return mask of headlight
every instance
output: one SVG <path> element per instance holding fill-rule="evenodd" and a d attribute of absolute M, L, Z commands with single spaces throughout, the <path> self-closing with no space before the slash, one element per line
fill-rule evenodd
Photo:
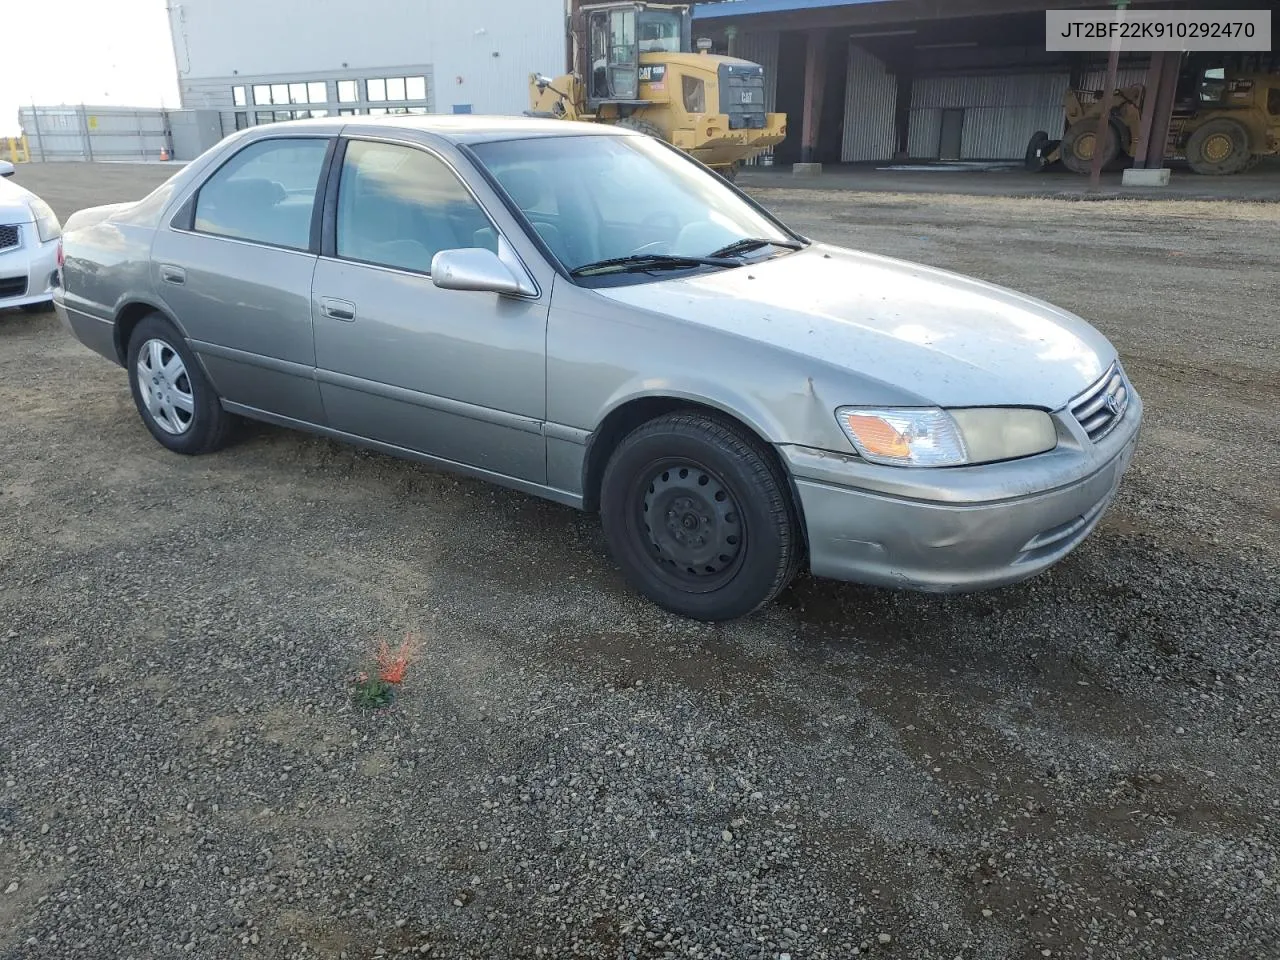
<path fill-rule="evenodd" d="M 53 210 L 42 200 L 35 198 L 27 202 L 35 221 L 37 233 L 41 242 L 46 243 L 61 236 L 61 225 Z"/>
<path fill-rule="evenodd" d="M 872 463 L 917 467 L 938 467 L 970 465 L 1029 456 L 1053 449 L 1057 443 L 1056 431 L 1050 415 L 1038 410 L 1015 408 L 980 408 L 945 410 L 938 408 L 900 408 L 896 409 L 841 407 L 836 412 L 838 422 L 860 455 Z"/>

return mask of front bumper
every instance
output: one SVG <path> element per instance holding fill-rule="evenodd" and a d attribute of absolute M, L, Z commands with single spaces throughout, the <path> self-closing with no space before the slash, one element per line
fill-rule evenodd
<path fill-rule="evenodd" d="M 1135 391 L 1122 419 L 1110 433 L 1095 445 L 1067 413 L 1058 417 L 1060 448 L 1048 454 L 1000 464 L 939 470 L 878 467 L 850 457 L 791 446 L 780 447 L 794 478 L 807 529 L 811 570 L 814 576 L 930 592 L 951 593 L 988 589 L 1027 579 L 1064 558 L 1090 534 L 1109 506 L 1132 459 L 1141 432 L 1142 403 Z"/>
<path fill-rule="evenodd" d="M 50 301 L 59 283 L 57 256 L 58 243 L 56 239 L 41 244 L 35 233 L 35 224 L 19 224 L 21 240 L 19 245 L 0 252 L 0 309 Z"/>

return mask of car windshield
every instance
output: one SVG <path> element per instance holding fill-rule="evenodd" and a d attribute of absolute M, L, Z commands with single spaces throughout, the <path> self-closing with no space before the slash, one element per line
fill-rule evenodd
<path fill-rule="evenodd" d="M 570 271 L 620 258 L 709 257 L 741 241 L 755 239 L 766 241 L 738 252 L 781 254 L 787 251 L 770 246 L 771 241 L 793 246 L 796 239 L 711 173 L 653 138 L 637 136 L 579 135 L 492 142 L 473 145 L 473 151 L 509 195 L 560 262 Z M 706 269 L 716 264 L 685 264 L 690 269 Z"/>

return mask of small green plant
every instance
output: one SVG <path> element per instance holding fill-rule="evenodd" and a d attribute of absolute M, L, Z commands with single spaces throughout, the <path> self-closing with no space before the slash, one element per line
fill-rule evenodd
<path fill-rule="evenodd" d="M 390 705 L 394 697 L 394 686 L 378 675 L 371 676 L 363 672 L 358 674 L 352 686 L 352 702 L 358 709 L 369 710 L 380 709 Z"/>
<path fill-rule="evenodd" d="M 420 646 L 419 638 L 410 633 L 394 652 L 384 640 L 373 657 L 373 663 L 370 668 L 357 674 L 351 688 L 352 703 L 359 709 L 371 710 L 384 708 L 390 705 L 398 688 L 405 680 L 410 663 L 415 659 Z"/>

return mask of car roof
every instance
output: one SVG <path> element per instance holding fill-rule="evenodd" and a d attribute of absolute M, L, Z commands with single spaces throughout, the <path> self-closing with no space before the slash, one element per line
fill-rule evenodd
<path fill-rule="evenodd" d="M 373 116 L 361 115 L 288 121 L 250 128 L 264 135 L 279 135 L 283 131 L 293 129 L 335 133 L 344 130 L 377 130 L 388 133 L 399 131 L 428 133 L 455 143 L 471 143 L 532 138 L 595 135 L 613 136 L 636 135 L 634 131 L 607 124 L 532 117 L 481 115 L 426 114 Z"/>

